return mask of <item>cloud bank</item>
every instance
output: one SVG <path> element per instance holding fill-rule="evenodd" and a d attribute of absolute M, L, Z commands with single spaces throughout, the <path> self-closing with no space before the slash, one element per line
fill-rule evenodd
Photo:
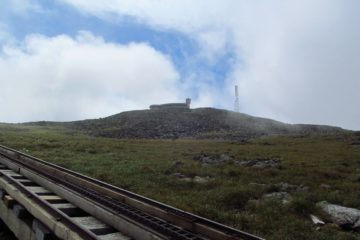
<path fill-rule="evenodd" d="M 272 118 L 292 123 L 310 123 L 336 125 L 352 129 L 360 129 L 360 113 L 358 93 L 360 89 L 360 29 L 357 25 L 360 21 L 360 2 L 356 0 L 281 1 L 205 0 L 192 1 L 142 0 L 135 1 L 129 0 L 57 0 L 51 4 L 36 0 L 31 0 L 26 4 L 18 0 L 5 0 L 4 8 L 0 9 L 0 80 L 3 92 L 0 96 L 0 121 L 17 122 L 35 120 L 71 120 L 104 116 L 126 110 L 146 108 L 150 103 L 181 101 L 188 96 L 193 96 L 193 107 L 211 106 L 233 109 L 233 88 L 235 84 L 239 85 L 241 111 L 249 114 Z M 85 20 L 90 16 L 112 24 L 114 33 L 121 24 L 136 23 L 146 28 L 169 34 L 176 37 L 178 33 L 197 44 L 193 55 L 184 54 L 184 59 L 178 57 L 179 51 L 169 51 L 169 56 L 147 43 L 142 42 L 123 44 L 116 43 L 90 32 L 80 32 L 74 36 L 75 28 L 61 35 L 49 37 L 46 33 L 29 35 L 23 40 L 11 36 L 11 30 L 27 26 L 15 26 L 7 23 L 16 23 L 16 18 L 28 19 L 31 25 L 31 15 L 45 13 L 48 18 L 55 12 L 54 6 L 60 9 L 76 9 Z M 174 58 L 183 61 L 179 67 L 173 63 Z"/>
<path fill-rule="evenodd" d="M 107 0 L 103 1 L 87 0 L 62 0 L 84 13 L 95 15 L 108 21 L 120 21 L 125 16 L 131 16 L 150 27 L 181 32 L 198 41 L 202 51 L 201 54 L 209 60 L 219 57 L 224 52 L 232 51 L 235 57 L 230 71 L 224 80 L 223 91 L 216 86 L 204 85 L 206 92 L 199 94 L 198 103 L 217 103 L 221 107 L 232 108 L 233 85 L 239 84 L 241 107 L 242 111 L 252 114 L 276 118 L 283 121 L 337 125 L 353 129 L 360 129 L 358 121 L 360 114 L 358 93 L 360 89 L 360 29 L 357 25 L 360 21 L 360 2 L 355 0 L 338 1 L 334 0 L 305 1 L 240 1 L 234 0 L 212 1 L 198 0 L 170 1 L 160 0 L 154 1 L 140 0 L 135 2 L 131 0 Z"/>
<path fill-rule="evenodd" d="M 62 121 L 89 118 L 101 117 L 127 110 L 147 108 L 150 103 L 179 100 L 183 98 L 177 90 L 177 83 L 179 76 L 168 56 L 166 56 L 144 43 L 134 43 L 123 45 L 107 42 L 103 39 L 88 32 L 81 32 L 74 38 L 64 35 L 53 37 L 48 37 L 41 35 L 30 35 L 22 42 L 15 44 L 5 44 L 0 55 L 0 74 L 1 84 L 0 107 L 0 121 L 13 122 L 44 120 L 51 120 Z"/>

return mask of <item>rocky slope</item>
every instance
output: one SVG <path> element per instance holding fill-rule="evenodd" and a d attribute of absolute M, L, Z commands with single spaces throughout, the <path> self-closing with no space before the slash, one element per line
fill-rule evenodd
<path fill-rule="evenodd" d="M 124 112 L 106 118 L 71 122 L 68 126 L 74 129 L 84 131 L 90 135 L 120 138 L 148 138 L 155 139 L 162 138 L 166 139 L 179 138 L 202 138 L 235 139 L 246 139 L 246 138 L 277 134 L 325 134 L 338 133 L 346 131 L 340 128 L 328 126 L 316 125 L 297 125 L 287 124 L 269 119 L 261 118 L 239 113 L 223 110 L 211 108 L 199 108 L 188 111 L 180 110 L 143 110 Z"/>

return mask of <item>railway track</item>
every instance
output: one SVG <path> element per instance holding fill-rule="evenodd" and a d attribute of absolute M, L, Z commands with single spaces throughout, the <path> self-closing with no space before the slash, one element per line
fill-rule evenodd
<path fill-rule="evenodd" d="M 122 239 L 145 239 L 153 240 L 160 239 L 197 240 L 213 239 L 218 240 L 263 240 L 261 238 L 178 209 L 89 177 L 0 145 L 0 197 L 9 204 L 12 198 L 15 205 L 11 204 L 7 207 L 13 207 L 16 214 L 21 216 L 21 210 L 33 218 L 32 227 L 39 230 L 42 235 L 48 232 L 58 239 L 97 239 L 101 240 Z"/>

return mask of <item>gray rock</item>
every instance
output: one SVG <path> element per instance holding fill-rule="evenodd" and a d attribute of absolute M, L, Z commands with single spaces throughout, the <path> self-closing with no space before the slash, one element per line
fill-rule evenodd
<path fill-rule="evenodd" d="M 322 225 L 320 226 L 324 225 L 326 224 L 321 220 L 321 219 L 314 215 L 310 214 L 310 216 L 309 214 L 310 218 L 315 225 Z"/>
<path fill-rule="evenodd" d="M 178 178 L 182 178 L 186 177 L 184 174 L 180 173 L 175 173 L 172 175 Z"/>
<path fill-rule="evenodd" d="M 279 167 L 281 162 L 279 159 L 257 158 L 259 159 L 249 160 L 238 160 L 234 162 L 237 164 L 243 166 L 259 168 L 268 168 Z"/>
<path fill-rule="evenodd" d="M 196 160 L 200 162 L 205 165 L 210 165 L 223 164 L 232 161 L 232 158 L 226 154 L 199 154 L 201 155 L 194 156 L 194 160 Z"/>
<path fill-rule="evenodd" d="M 213 165 L 222 164 L 226 163 L 233 162 L 238 165 L 249 167 L 260 168 L 268 168 L 279 167 L 281 163 L 281 159 L 261 158 L 254 159 L 248 160 L 249 159 L 243 160 L 235 160 L 230 156 L 224 153 L 222 154 L 209 154 L 201 153 L 203 154 L 196 155 L 192 158 L 195 160 L 200 162 L 204 165 Z"/>
<path fill-rule="evenodd" d="M 225 154 L 221 154 L 220 157 L 220 161 L 224 162 L 228 162 L 232 160 L 233 159 L 229 156 Z"/>
<path fill-rule="evenodd" d="M 256 163 L 254 161 L 248 160 L 239 160 L 234 162 L 237 164 L 243 166 L 252 166 Z"/>
<path fill-rule="evenodd" d="M 202 163 L 205 164 L 217 164 L 221 162 L 222 161 L 217 161 L 217 160 L 207 156 L 204 156 L 201 160 Z"/>
<path fill-rule="evenodd" d="M 355 224 L 354 222 L 353 229 L 360 229 L 360 218 Z"/>
<path fill-rule="evenodd" d="M 276 200 L 281 201 L 282 204 L 286 204 L 290 203 L 292 199 L 290 195 L 286 192 L 274 192 L 272 193 L 271 193 L 263 195 L 263 199 L 266 200 Z"/>
<path fill-rule="evenodd" d="M 192 182 L 193 180 L 194 179 L 187 177 L 183 177 L 185 178 L 179 178 L 179 180 L 187 182 Z"/>
<path fill-rule="evenodd" d="M 300 192 L 301 191 L 305 192 L 309 191 L 310 188 L 307 186 L 300 186 L 301 188 Z"/>
<path fill-rule="evenodd" d="M 195 176 L 193 179 L 194 182 L 199 183 L 201 184 L 206 183 L 210 180 L 210 177 L 205 177 Z"/>
<path fill-rule="evenodd" d="M 300 192 L 300 191 L 304 192 L 309 190 L 309 188 L 305 186 L 301 185 L 300 186 L 298 185 L 290 184 L 285 182 L 281 182 L 274 185 L 275 186 L 281 191 L 286 192 Z"/>
<path fill-rule="evenodd" d="M 329 189 L 332 187 L 330 185 L 326 184 L 320 184 L 319 187 L 325 189 Z"/>
<path fill-rule="evenodd" d="M 317 203 L 318 208 L 319 207 L 331 217 L 332 222 L 341 227 L 347 229 L 360 229 L 360 210 L 354 208 L 350 208 L 338 205 L 327 203 L 329 202 L 324 201 Z"/>
<path fill-rule="evenodd" d="M 210 178 L 209 176 L 203 177 L 198 176 L 192 177 L 194 178 L 185 175 L 181 173 L 174 173 L 173 176 L 174 176 L 179 180 L 187 182 L 193 182 L 203 184 L 209 182 Z"/>

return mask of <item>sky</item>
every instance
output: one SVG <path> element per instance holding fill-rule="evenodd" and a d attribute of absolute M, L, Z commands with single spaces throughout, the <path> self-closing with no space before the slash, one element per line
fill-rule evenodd
<path fill-rule="evenodd" d="M 0 122 L 21 122 L 47 120 L 52 121 L 66 121 L 104 117 L 124 111 L 139 109 L 147 109 L 149 105 L 171 102 L 183 102 L 188 97 L 192 98 L 192 107 L 213 107 L 234 110 L 234 86 L 239 85 L 240 111 L 247 114 L 274 119 L 289 123 L 327 124 L 360 131 L 360 13 L 360 0 L 311 0 L 293 1 L 271 0 L 171 0 L 0 0 Z"/>

